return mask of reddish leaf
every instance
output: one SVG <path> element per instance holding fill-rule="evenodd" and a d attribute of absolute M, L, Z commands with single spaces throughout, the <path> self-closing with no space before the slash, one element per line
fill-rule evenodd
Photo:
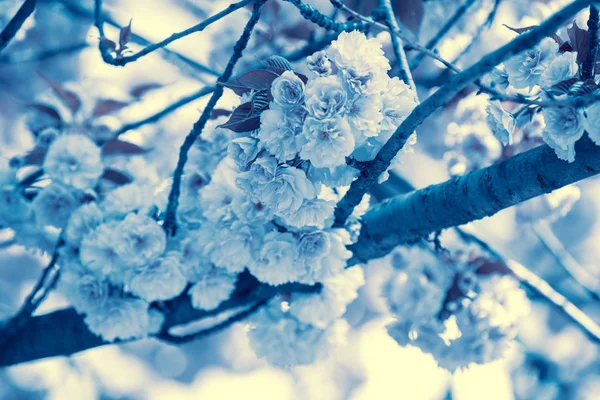
<path fill-rule="evenodd" d="M 62 123 L 62 119 L 58 111 L 54 107 L 40 103 L 32 103 L 27 105 L 27 107 L 34 109 L 40 113 L 46 116 L 51 120 L 57 121 L 55 126 L 60 126 Z"/>
<path fill-rule="evenodd" d="M 30 151 L 21 158 L 23 165 L 41 165 L 45 159 L 46 149 L 38 147 L 36 147 Z"/>
<path fill-rule="evenodd" d="M 105 142 L 102 148 L 102 154 L 106 156 L 108 155 L 123 154 L 134 155 L 139 154 L 143 154 L 148 151 L 135 144 L 117 139 L 112 139 L 106 142 Z"/>
<path fill-rule="evenodd" d="M 127 174 L 121 171 L 115 169 L 109 168 L 105 168 L 103 173 L 102 178 L 118 185 L 123 185 L 132 182 L 134 179 Z"/>
<path fill-rule="evenodd" d="M 231 110 L 219 109 L 213 109 L 212 113 L 211 114 L 211 119 L 216 119 L 222 116 L 227 116 L 232 114 L 232 112 Z"/>
<path fill-rule="evenodd" d="M 521 34 L 529 31 L 539 26 L 536 25 L 520 28 L 514 28 L 509 26 L 505 24 L 503 24 L 505 27 L 517 33 Z M 565 42 L 556 34 L 552 34 L 547 37 L 553 38 L 552 39 L 560 46 L 562 46 Z"/>
<path fill-rule="evenodd" d="M 586 57 L 588 48 L 589 36 L 588 32 L 578 27 L 577 23 L 573 22 L 572 28 L 567 28 L 568 37 L 573 50 L 577 52 L 577 60 L 579 64 L 583 63 Z"/>
<path fill-rule="evenodd" d="M 219 127 L 229 129 L 235 132 L 245 132 L 260 128 L 260 114 L 253 113 L 253 109 L 252 102 L 248 102 L 239 106 L 233 111 L 229 120 L 224 124 Z"/>
<path fill-rule="evenodd" d="M 55 93 L 63 102 L 74 115 L 78 111 L 82 103 L 78 95 L 71 91 L 63 88 L 59 83 L 49 79 L 41 74 L 40 73 L 40 77 L 52 88 Z"/>
<path fill-rule="evenodd" d="M 392 6 L 395 13 L 402 23 L 408 28 L 416 34 L 419 30 L 424 16 L 424 9 L 423 0 L 392 0 Z"/>
<path fill-rule="evenodd" d="M 130 94 L 135 97 L 139 98 L 146 94 L 147 92 L 163 87 L 163 85 L 159 83 L 146 83 L 144 84 L 138 85 L 131 89 Z"/>
<path fill-rule="evenodd" d="M 103 116 L 119 110 L 129 105 L 129 103 L 122 102 L 114 100 L 107 99 L 105 100 L 101 100 L 97 102 L 93 111 L 92 114 L 94 117 Z"/>
<path fill-rule="evenodd" d="M 119 35 L 119 45 L 120 49 L 124 49 L 126 48 L 126 44 L 130 41 L 131 37 L 131 29 L 132 19 L 130 19 L 129 24 L 121 29 Z"/>
<path fill-rule="evenodd" d="M 264 90 L 269 89 L 272 83 L 280 74 L 274 69 L 258 69 L 249 71 L 230 81 L 222 85 L 234 91 L 238 95 L 240 96 L 253 90 Z"/>
<path fill-rule="evenodd" d="M 101 44 L 102 43 L 114 51 L 116 50 L 117 46 L 117 44 L 113 41 L 105 37 L 101 37 L 100 40 Z"/>

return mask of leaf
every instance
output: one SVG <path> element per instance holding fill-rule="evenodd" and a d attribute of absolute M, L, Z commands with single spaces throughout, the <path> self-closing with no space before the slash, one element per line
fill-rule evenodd
<path fill-rule="evenodd" d="M 41 74 L 39 74 L 42 79 L 52 88 L 54 92 L 68 108 L 74 114 L 78 111 L 82 104 L 82 102 L 77 94 L 69 90 L 63 88 L 59 83 L 48 78 Z"/>
<path fill-rule="evenodd" d="M 129 24 L 126 26 L 120 29 L 119 38 L 119 45 L 120 49 L 124 49 L 126 48 L 126 44 L 130 42 L 131 36 L 131 29 L 132 19 L 130 19 Z"/>
<path fill-rule="evenodd" d="M 117 47 L 117 44 L 113 41 L 105 37 L 101 37 L 99 41 L 112 50 L 115 51 Z"/>
<path fill-rule="evenodd" d="M 45 104 L 39 103 L 32 103 L 27 105 L 27 107 L 31 108 L 46 116 L 51 120 L 56 121 L 56 125 L 57 127 L 62 125 L 62 119 L 58 111 L 53 107 Z"/>
<path fill-rule="evenodd" d="M 111 139 L 104 143 L 102 147 L 102 154 L 105 156 L 110 155 L 123 154 L 134 155 L 147 153 L 147 150 L 135 144 L 117 139 Z"/>
<path fill-rule="evenodd" d="M 392 0 L 392 7 L 394 12 L 401 22 L 414 33 L 417 34 L 420 28 L 424 15 L 424 7 L 423 0 Z"/>
<path fill-rule="evenodd" d="M 521 28 L 515 28 L 511 27 L 506 24 L 502 24 L 504 26 L 510 30 L 519 34 L 525 33 L 537 27 L 539 25 L 535 25 Z M 565 42 L 556 34 L 552 34 L 547 37 L 554 39 L 553 40 L 560 46 L 562 46 Z"/>
<path fill-rule="evenodd" d="M 573 85 L 569 90 L 569 94 L 580 96 L 590 94 L 596 91 L 599 87 L 594 80 L 589 79 L 584 82 L 578 82 Z"/>
<path fill-rule="evenodd" d="M 163 87 L 163 85 L 159 83 L 151 82 L 152 83 L 147 83 L 136 86 L 135 87 L 131 89 L 130 94 L 135 97 L 139 98 L 146 94 L 147 92 Z"/>
<path fill-rule="evenodd" d="M 115 100 L 105 99 L 107 100 L 101 100 L 97 102 L 92 113 L 93 117 L 97 117 L 106 115 L 119 110 L 129 105 L 129 103 L 122 102 Z"/>
<path fill-rule="evenodd" d="M 266 60 L 265 63 L 268 67 L 273 68 L 280 70 L 286 70 L 293 71 L 293 68 L 289 61 L 285 58 L 281 56 L 275 55 L 273 55 Z"/>
<path fill-rule="evenodd" d="M 40 165 L 43 163 L 46 153 L 46 149 L 39 147 L 35 147 L 21 158 L 22 165 Z"/>
<path fill-rule="evenodd" d="M 253 90 L 263 90 L 270 89 L 272 82 L 282 74 L 273 69 L 269 68 L 270 69 L 263 69 L 251 70 L 228 82 L 222 85 L 234 91 L 238 95 L 240 96 Z"/>
<path fill-rule="evenodd" d="M 270 101 L 272 96 L 271 96 L 270 92 L 264 91 L 260 91 L 255 93 L 251 100 L 252 104 L 252 113 L 255 114 L 260 113 L 268 108 Z"/>
<path fill-rule="evenodd" d="M 232 113 L 230 119 L 224 124 L 219 126 L 236 132 L 246 132 L 251 131 L 260 127 L 260 114 L 253 113 L 253 107 L 252 102 L 246 102 L 237 107 Z"/>
<path fill-rule="evenodd" d="M 547 91 L 548 93 L 557 96 L 555 95 L 560 95 L 568 93 L 571 87 L 578 82 L 579 82 L 579 78 L 570 78 L 572 79 L 565 80 L 558 83 L 554 85 L 549 89 Z"/>
<path fill-rule="evenodd" d="M 216 119 L 222 116 L 227 116 L 232 114 L 232 112 L 231 110 L 219 109 L 213 109 L 213 111 L 211 113 L 211 119 Z"/>
<path fill-rule="evenodd" d="M 581 65 L 585 60 L 588 51 L 589 35 L 587 31 L 579 28 L 576 22 L 573 22 L 572 28 L 567 28 L 567 32 L 571 46 L 572 46 L 573 50 L 577 52 L 577 62 Z"/>
<path fill-rule="evenodd" d="M 133 178 L 127 174 L 121 171 L 111 168 L 104 168 L 103 174 L 101 178 L 109 181 L 118 185 L 123 185 L 132 182 Z"/>

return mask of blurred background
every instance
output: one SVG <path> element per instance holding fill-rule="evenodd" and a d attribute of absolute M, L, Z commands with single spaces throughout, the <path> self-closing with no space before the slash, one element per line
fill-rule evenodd
<path fill-rule="evenodd" d="M 508 352 L 506 359 L 451 374 L 437 366 L 433 359 L 416 348 L 401 348 L 386 334 L 379 293 L 386 267 L 375 260 L 366 267 L 367 283 L 345 315 L 353 328 L 347 345 L 316 364 L 287 370 L 275 369 L 253 355 L 242 323 L 211 337 L 177 347 L 151 339 L 93 349 L 69 358 L 47 359 L 0 370 L 0 399 L 333 399 L 600 399 L 600 361 L 597 344 L 592 342 L 560 312 L 541 299 L 532 297 L 532 312 L 520 328 L 517 345 Z M 97 48 L 99 36 L 92 20 L 93 0 L 38 0 L 38 8 L 13 41 L 0 55 L 0 157 L 9 158 L 27 153 L 37 140 L 31 133 L 31 105 L 50 96 L 49 79 L 77 92 L 86 103 L 112 99 L 127 105 L 106 116 L 72 116 L 114 132 L 130 126 L 124 134 L 128 141 L 153 150 L 145 155 L 123 158 L 122 167 L 138 177 L 157 183 L 169 177 L 175 164 L 178 148 L 208 99 L 194 95 L 204 86 L 212 85 L 229 58 L 231 49 L 249 15 L 247 8 L 238 11 L 201 32 L 189 36 L 124 67 L 105 65 Z M 504 211 L 466 227 L 497 249 L 504 257 L 518 261 L 542 277 L 595 320 L 600 323 L 600 226 L 598 222 L 600 182 L 593 178 L 554 196 Z M 485 98 L 466 91 L 419 128 L 415 152 L 404 156 L 395 172 L 418 188 L 447 180 L 451 176 L 488 165 L 507 155 L 485 125 Z M 438 45 L 439 54 L 464 68 L 516 36 L 502 24 L 514 27 L 534 26 L 569 1 L 477 0 Z M 120 28 L 133 20 L 131 47 L 134 51 L 195 24 L 226 7 L 231 2 L 215 0 L 105 0 L 106 37 L 117 40 Z M 289 55 L 322 38 L 326 33 L 305 22 L 295 8 L 279 0 L 270 0 L 244 59 L 236 69 L 240 73 L 274 54 Z M 0 231 L 0 318 L 13 314 L 34 284 L 49 257 L 11 243 L 11 232 Z M 464 0 L 394 1 L 400 22 L 423 44 L 432 37 Z M 447 77 L 442 65 L 425 58 L 413 72 L 421 99 L 436 89 Z M 0 0 L 0 30 L 22 4 L 20 0 Z M 43 313 L 69 305 L 64 298 L 54 292 L 36 313 Z M 182 99 L 187 104 L 149 124 L 136 124 Z M 347 5 L 368 15 L 376 2 L 348 0 Z M 328 0 L 306 1 L 328 15 L 337 15 Z M 374 32 L 389 56 L 393 60 L 388 33 Z M 228 92 L 218 105 L 224 109 L 237 104 L 236 96 Z M 587 14 L 582 13 L 578 25 L 585 27 Z M 294 64 L 301 71 L 306 68 L 301 61 Z"/>

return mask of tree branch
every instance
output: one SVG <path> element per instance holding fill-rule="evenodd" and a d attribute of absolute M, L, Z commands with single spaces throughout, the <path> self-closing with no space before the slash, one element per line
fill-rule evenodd
<path fill-rule="evenodd" d="M 259 20 L 262 8 L 266 0 L 255 0 L 252 14 L 241 35 L 234 47 L 232 55 L 223 73 L 217 80 L 217 84 L 209 101 L 198 121 L 194 125 L 192 129 L 185 139 L 183 144 L 180 149 L 178 162 L 173 175 L 173 181 L 168 200 L 164 223 L 163 227 L 168 234 L 174 235 L 176 231 L 176 214 L 180 192 L 181 179 L 185 165 L 187 161 L 188 153 L 194 143 L 201 133 L 209 119 L 216 104 L 222 95 L 224 90 L 222 84 L 226 82 L 231 78 L 234 69 L 249 41 L 252 31 Z"/>
<path fill-rule="evenodd" d="M 590 8 L 589 18 L 587 23 L 588 27 L 589 47 L 587 53 L 586 58 L 582 66 L 581 77 L 582 80 L 593 79 L 595 70 L 596 58 L 598 52 L 599 40 L 598 36 L 599 28 L 599 12 L 596 6 L 591 5 Z"/>
<path fill-rule="evenodd" d="M 34 12 L 36 5 L 36 0 L 25 0 L 24 2 L 15 15 L 0 34 L 0 52 L 6 48 L 9 43 L 16 35 L 20 29 L 27 18 Z"/>
<path fill-rule="evenodd" d="M 460 20 L 468 10 L 475 2 L 475 0 L 466 0 L 446 22 L 434 36 L 426 43 L 425 47 L 430 50 L 434 50 L 437 45 L 447 34 Z M 410 66 L 411 70 L 417 68 L 423 59 L 426 54 L 421 52 L 416 55 L 411 61 Z"/>
<path fill-rule="evenodd" d="M 537 196 L 600 173 L 600 147 L 595 145 L 586 135 L 576 145 L 577 156 L 573 163 L 559 160 L 550 146 L 544 145 L 517 155 L 491 166 L 445 182 L 415 191 L 405 196 L 394 197 L 374 206 L 363 216 L 361 233 L 358 242 L 350 247 L 354 254 L 350 264 L 355 264 L 383 256 L 400 244 L 416 242 L 432 233 L 451 227 L 465 224 L 494 214 L 501 210 Z"/>
<path fill-rule="evenodd" d="M 488 54 L 472 66 L 450 78 L 449 82 L 428 98 L 418 105 L 403 122 L 373 160 L 368 163 L 368 168 L 362 170 L 359 178 L 354 181 L 346 194 L 338 204 L 335 211 L 335 226 L 343 226 L 348 217 L 352 212 L 355 206 L 359 204 L 363 197 L 376 183 L 378 178 L 390 165 L 393 158 L 404 145 L 409 137 L 423 121 L 453 98 L 456 94 L 483 75 L 491 71 L 494 67 L 518 53 L 535 45 L 573 17 L 576 13 L 594 1 L 591 0 L 577 0 L 568 5 L 537 27 L 526 33 L 520 35 L 494 52 Z"/>
<path fill-rule="evenodd" d="M 23 327 L 15 334 L 8 335 L 6 327 L 0 325 L 0 337 L 3 344 L 0 348 L 0 366 L 7 366 L 48 357 L 61 356 L 68 356 L 81 351 L 109 344 L 89 331 L 82 315 L 78 314 L 72 307 L 29 319 Z M 260 282 L 246 271 L 239 275 L 235 290 L 229 299 L 221 303 L 215 310 L 199 310 L 192 307 L 189 297 L 185 293 L 177 298 L 168 302 L 153 304 L 153 308 L 157 309 L 165 314 L 165 322 L 161 331 L 156 337 L 169 339 L 165 332 L 176 326 L 181 325 L 218 315 L 229 310 L 248 306 L 253 307 L 260 303 L 262 305 L 277 294 L 290 293 L 315 293 L 321 291 L 321 285 L 305 285 L 297 283 L 292 283 L 276 286 L 271 286 Z M 226 327 L 221 325 L 228 322 L 231 318 L 205 331 L 200 337 Z M 234 320 L 229 322 L 229 326 L 250 314 L 239 316 L 233 315 Z"/>
<path fill-rule="evenodd" d="M 242 0 L 237 3 L 233 3 L 223 10 L 200 23 L 183 31 L 175 33 L 162 41 L 154 44 L 149 45 L 140 51 L 130 56 L 117 57 L 113 56 L 113 51 L 106 43 L 101 40 L 99 44 L 99 48 L 103 59 L 106 63 L 116 66 L 123 66 L 140 58 L 156 50 L 163 48 L 173 42 L 189 35 L 203 30 L 210 25 L 237 10 L 244 7 L 255 0 Z M 101 39 L 105 37 L 104 33 L 102 11 L 102 0 L 95 0 L 95 24 L 99 31 Z"/>
<path fill-rule="evenodd" d="M 411 71 L 412 67 L 409 66 L 405 52 L 404 52 L 402 40 L 396 35 L 390 32 L 390 35 L 395 56 L 398 62 L 399 72 L 399 78 L 403 80 L 406 84 L 416 91 L 416 87 L 412 77 Z M 379 3 L 384 14 L 384 18 L 387 25 L 391 30 L 396 31 L 400 30 L 397 20 L 392 7 L 391 0 L 380 0 Z"/>

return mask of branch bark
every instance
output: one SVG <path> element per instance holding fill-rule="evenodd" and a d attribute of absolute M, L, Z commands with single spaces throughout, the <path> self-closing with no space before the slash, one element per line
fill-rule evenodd
<path fill-rule="evenodd" d="M 527 200 L 600 173 L 600 147 L 595 145 L 586 135 L 576 145 L 577 156 L 573 164 L 560 160 L 549 146 L 544 145 L 520 154 L 492 166 L 401 196 L 394 197 L 375 206 L 363 216 L 361 233 L 358 242 L 350 247 L 354 254 L 349 264 L 365 262 L 371 259 L 382 257 L 398 245 L 416 242 L 432 233 L 451 227 L 462 225 L 494 214 L 499 211 Z"/>
<path fill-rule="evenodd" d="M 83 315 L 78 314 L 72 307 L 29 319 L 19 332 L 7 338 L 7 327 L 0 325 L 0 337 L 4 344 L 0 348 L 0 367 L 56 356 L 68 356 L 81 351 L 109 344 L 88 330 Z M 223 302 L 215 309 L 207 311 L 194 309 L 186 293 L 171 301 L 153 305 L 165 314 L 165 321 L 162 331 L 154 336 L 168 340 L 173 337 L 182 342 L 186 342 L 186 337 L 173 336 L 168 333 L 171 328 L 217 315 L 226 311 L 249 306 L 251 310 L 253 305 L 265 303 L 274 296 L 281 293 L 314 293 L 322 289 L 320 285 L 304 285 L 296 283 L 292 283 L 276 286 L 271 286 L 260 282 L 246 271 L 240 275 L 234 292 L 229 299 Z M 210 333 L 231 325 L 239 320 L 235 314 L 231 319 L 208 329 Z M 206 331 L 199 331 L 203 336 Z"/>
<path fill-rule="evenodd" d="M 16 35 L 24 23 L 34 11 L 36 6 L 36 0 L 26 0 L 19 9 L 15 15 L 0 34 L 0 53 Z"/>
<path fill-rule="evenodd" d="M 361 176 L 353 182 L 350 188 L 342 200 L 338 203 L 335 213 L 335 226 L 342 226 L 363 197 L 377 182 L 378 177 L 389 167 L 392 160 L 403 147 L 409 137 L 421 123 L 441 107 L 448 103 L 456 94 L 501 63 L 516 54 L 526 49 L 531 48 L 572 18 L 576 13 L 594 2 L 590 0 L 578 0 L 571 3 L 553 15 L 539 26 L 526 33 L 522 34 L 497 50 L 488 54 L 472 66 L 450 78 L 449 82 L 415 108 L 399 127 L 373 160 L 368 163 L 367 167 L 361 171 Z"/>

